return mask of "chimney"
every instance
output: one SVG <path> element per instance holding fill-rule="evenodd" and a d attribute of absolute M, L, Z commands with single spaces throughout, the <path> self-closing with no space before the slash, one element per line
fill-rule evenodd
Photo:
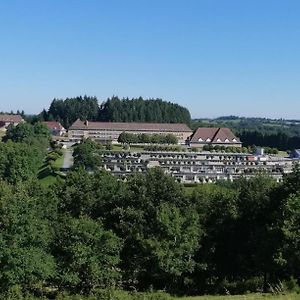
<path fill-rule="evenodd" d="M 85 122 L 86 127 L 87 126 L 88 128 L 89 123 L 87 119 Z"/>

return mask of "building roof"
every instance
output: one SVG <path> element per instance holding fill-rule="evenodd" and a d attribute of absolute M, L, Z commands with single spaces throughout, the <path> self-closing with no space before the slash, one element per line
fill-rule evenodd
<path fill-rule="evenodd" d="M 20 123 L 24 121 L 24 120 L 21 115 L 5 114 L 0 114 L 0 122 L 5 122 L 16 123 Z"/>
<path fill-rule="evenodd" d="M 233 143 L 239 144 L 241 143 L 239 139 L 232 132 L 229 128 L 198 128 L 192 136 L 190 142 L 193 143 L 201 143 L 205 144 L 210 143 L 216 144 Z"/>
<path fill-rule="evenodd" d="M 79 129 L 84 130 L 105 130 L 105 129 L 109 130 L 132 131 L 150 131 L 173 132 L 193 132 L 186 124 L 180 123 L 147 123 L 127 122 L 129 123 L 123 122 L 94 122 L 88 121 L 84 122 L 78 119 L 72 124 L 72 125 L 69 129 L 73 130 Z"/>
<path fill-rule="evenodd" d="M 65 129 L 61 124 L 60 122 L 54 121 L 46 121 L 42 123 L 46 125 L 47 125 L 50 130 L 65 130 Z"/>
<path fill-rule="evenodd" d="M 290 157 L 294 158 L 298 158 L 299 160 L 300 156 L 300 149 L 295 149 L 291 152 Z"/>

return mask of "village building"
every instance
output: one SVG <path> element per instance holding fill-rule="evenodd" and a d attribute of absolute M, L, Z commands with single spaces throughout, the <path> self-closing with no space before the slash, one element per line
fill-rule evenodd
<path fill-rule="evenodd" d="M 120 134 L 124 132 L 135 134 L 172 134 L 176 136 L 179 144 L 185 144 L 186 140 L 192 135 L 192 131 L 186 124 L 178 123 L 140 123 L 132 122 L 128 123 L 122 122 L 96 122 L 86 121 L 84 122 L 78 119 L 77 119 L 68 130 L 68 134 L 70 141 L 76 142 L 89 138 L 95 141 L 100 142 L 117 142 Z"/>
<path fill-rule="evenodd" d="M 44 124 L 48 127 L 51 134 L 51 135 L 56 136 L 64 136 L 66 133 L 66 129 L 62 126 L 60 122 L 54 121 L 46 121 L 42 123 Z"/>
<path fill-rule="evenodd" d="M 232 181 L 242 177 L 248 179 L 260 175 L 270 176 L 279 182 L 283 180 L 283 176 L 292 172 L 294 161 L 293 159 L 269 156 L 258 156 L 248 153 L 239 153 L 211 152 L 206 151 L 196 152 L 170 152 L 154 151 L 130 152 L 102 151 L 100 154 L 102 161 L 101 167 L 110 172 L 115 176 L 122 178 L 129 176 L 133 173 L 145 173 L 149 168 L 160 167 L 163 171 L 176 179 L 177 181 L 185 183 L 206 183 L 215 182 L 219 180 L 225 180 Z"/>
<path fill-rule="evenodd" d="M 290 158 L 299 160 L 300 158 L 300 149 L 293 149 L 295 150 L 291 151 L 290 156 Z"/>
<path fill-rule="evenodd" d="M 0 114 L 0 130 L 2 131 L 6 131 L 9 125 L 13 125 L 16 126 L 20 123 L 21 123 L 25 122 L 21 115 L 7 114 Z"/>
<path fill-rule="evenodd" d="M 192 147 L 203 148 L 203 146 L 208 145 L 215 146 L 236 147 L 240 147 L 243 145 L 242 144 L 238 137 L 235 136 L 229 128 L 207 128 L 199 127 L 194 133 L 191 137 L 189 141 L 189 145 Z"/>

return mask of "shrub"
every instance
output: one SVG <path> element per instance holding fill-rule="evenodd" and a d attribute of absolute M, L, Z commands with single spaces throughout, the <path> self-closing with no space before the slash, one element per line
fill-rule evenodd
<path fill-rule="evenodd" d="M 253 277 L 253 278 L 245 280 L 233 281 L 230 282 L 226 280 L 223 281 L 219 288 L 219 293 L 223 293 L 223 294 L 227 293 L 232 294 L 243 294 L 251 292 L 254 293 L 263 291 L 263 278 L 261 277 Z"/>
<path fill-rule="evenodd" d="M 120 290 L 108 289 L 100 289 L 94 292 L 95 298 L 97 300 L 133 300 L 133 298 L 128 292 Z"/>
<path fill-rule="evenodd" d="M 283 281 L 283 284 L 284 290 L 291 292 L 300 292 L 300 287 L 297 281 L 297 278 L 296 280 L 293 276 L 288 280 Z"/>

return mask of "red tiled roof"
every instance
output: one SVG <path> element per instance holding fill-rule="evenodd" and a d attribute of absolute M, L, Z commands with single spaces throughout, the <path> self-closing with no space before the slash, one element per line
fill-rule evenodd
<path fill-rule="evenodd" d="M 229 128 L 198 128 L 193 135 L 190 141 L 192 143 L 204 143 L 202 144 L 211 143 L 218 144 L 218 143 L 222 144 L 227 143 L 241 143 L 239 139 L 232 132 Z"/>
<path fill-rule="evenodd" d="M 42 123 L 46 125 L 47 125 L 50 130 L 65 130 L 65 128 L 59 123 L 61 122 L 53 121 L 46 121 Z"/>
<path fill-rule="evenodd" d="M 24 121 L 24 119 L 19 115 L 2 114 L 0 114 L 0 122 L 5 122 L 16 123 L 20 123 Z"/>
<path fill-rule="evenodd" d="M 182 132 L 193 132 L 186 124 L 180 123 L 147 123 L 127 122 L 129 123 L 123 122 L 95 122 L 87 121 L 89 122 L 84 122 L 78 119 L 72 124 L 72 126 L 68 129 L 74 129 L 97 130 L 106 129 L 110 130 L 131 131 L 147 131 Z"/>

